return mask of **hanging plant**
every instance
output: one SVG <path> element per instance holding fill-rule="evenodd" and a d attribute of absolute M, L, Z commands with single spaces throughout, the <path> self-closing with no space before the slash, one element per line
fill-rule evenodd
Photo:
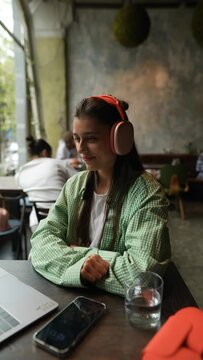
<path fill-rule="evenodd" d="M 200 0 L 195 8 L 192 20 L 192 29 L 193 35 L 198 44 L 202 47 L 203 47 L 203 1 L 201 0 Z"/>
<path fill-rule="evenodd" d="M 149 34 L 150 28 L 150 19 L 146 10 L 143 5 L 137 4 L 133 4 L 124 5 L 118 12 L 114 20 L 113 25 L 113 32 L 115 37 L 120 44 L 126 47 L 135 47 L 139 45 L 146 40 Z"/>

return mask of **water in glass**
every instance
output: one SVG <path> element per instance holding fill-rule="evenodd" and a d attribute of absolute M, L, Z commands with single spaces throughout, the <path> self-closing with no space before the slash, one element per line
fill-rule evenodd
<path fill-rule="evenodd" d="M 129 289 L 126 295 L 125 302 L 125 306 L 127 317 L 131 324 L 137 326 L 144 328 L 153 328 L 159 325 L 161 309 L 161 296 L 159 292 L 155 289 L 138 288 L 134 287 L 132 293 L 132 289 Z"/>

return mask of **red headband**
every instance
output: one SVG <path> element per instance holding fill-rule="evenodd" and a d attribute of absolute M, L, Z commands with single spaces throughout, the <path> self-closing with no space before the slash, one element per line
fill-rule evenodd
<path fill-rule="evenodd" d="M 102 95 L 94 96 L 90 96 L 93 98 L 97 98 L 101 99 L 105 101 L 109 104 L 115 106 L 120 115 L 122 120 L 124 121 L 126 120 L 126 116 L 125 112 L 121 106 L 119 100 L 113 96 L 112 95 L 108 95 L 104 94 Z"/>

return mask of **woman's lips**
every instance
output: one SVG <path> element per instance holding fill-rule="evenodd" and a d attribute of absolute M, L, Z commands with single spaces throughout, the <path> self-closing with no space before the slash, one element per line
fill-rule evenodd
<path fill-rule="evenodd" d="M 95 157 L 93 156 L 83 156 L 82 160 L 83 158 L 83 161 L 87 162 L 95 159 Z"/>

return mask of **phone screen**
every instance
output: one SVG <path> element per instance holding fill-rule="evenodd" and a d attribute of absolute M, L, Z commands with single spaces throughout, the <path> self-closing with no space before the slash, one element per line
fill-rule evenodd
<path fill-rule="evenodd" d="M 34 335 L 34 339 L 39 345 L 43 345 L 50 350 L 60 353 L 67 352 L 82 338 L 87 331 L 101 316 L 105 312 L 106 308 L 105 304 L 83 297 L 78 297 L 58 314 L 48 323 L 40 330 Z"/>

